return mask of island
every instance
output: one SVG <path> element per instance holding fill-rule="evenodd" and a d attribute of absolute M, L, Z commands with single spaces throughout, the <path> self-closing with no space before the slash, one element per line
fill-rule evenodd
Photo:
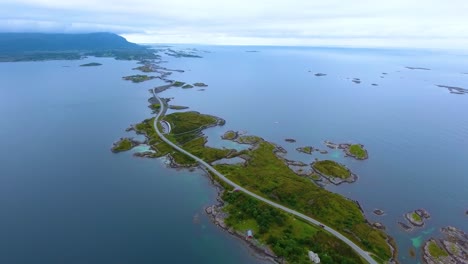
<path fill-rule="evenodd" d="M 341 230 L 342 234 L 367 251 L 371 252 L 379 259 L 389 260 L 392 256 L 389 238 L 385 233 L 369 224 L 356 203 L 340 195 L 328 191 L 314 184 L 309 178 L 299 176 L 289 168 L 285 159 L 280 156 L 286 150 L 255 135 L 241 135 L 237 132 L 229 131 L 223 134 L 223 139 L 249 145 L 248 149 L 240 151 L 224 148 L 220 149 L 206 146 L 207 139 L 202 131 L 208 127 L 224 125 L 225 121 L 220 118 L 192 111 L 162 114 L 161 121 L 168 122 L 173 129 L 164 136 L 170 141 L 207 162 L 232 181 L 254 192 L 275 202 L 296 210 L 325 223 L 336 230 Z M 232 234 L 245 238 L 248 229 L 252 234 L 252 243 L 258 251 L 271 256 L 277 261 L 286 260 L 290 263 L 309 263 L 307 251 L 316 252 L 324 262 L 335 263 L 363 263 L 359 255 L 347 245 L 318 226 L 311 225 L 241 192 L 237 192 L 214 174 L 208 173 L 219 190 L 219 203 L 207 209 L 214 222 Z M 136 132 L 145 136 L 149 145 L 154 152 L 146 157 L 160 157 L 168 159 L 171 167 L 195 167 L 199 164 L 190 157 L 174 149 L 159 137 L 155 129 L 155 124 L 159 129 L 160 121 L 150 118 L 134 126 Z M 215 161 L 241 157 L 246 162 L 238 164 L 219 164 Z M 165 111 L 165 107 L 159 111 Z"/>
<path fill-rule="evenodd" d="M 139 75 L 133 75 L 122 77 L 124 80 L 131 81 L 134 83 L 139 83 L 150 80 L 157 78 L 159 77 L 153 76 L 143 75 L 137 74 Z"/>
<path fill-rule="evenodd" d="M 382 210 L 380 209 L 376 209 L 372 212 L 376 215 L 381 216 L 385 214 L 386 213 Z"/>
<path fill-rule="evenodd" d="M 340 143 L 334 143 L 330 141 L 325 141 L 324 144 L 328 147 L 332 149 L 342 149 L 346 156 L 355 158 L 355 159 L 359 160 L 363 160 L 368 159 L 368 153 L 367 151 L 362 144 L 358 144 Z"/>
<path fill-rule="evenodd" d="M 345 144 L 344 147 L 345 154 L 359 160 L 363 160 L 368 158 L 368 154 L 367 151 L 362 144 L 353 144 L 351 145 Z"/>
<path fill-rule="evenodd" d="M 80 67 L 88 67 L 99 66 L 103 65 L 100 63 L 93 62 L 89 63 L 80 65 Z"/>
<path fill-rule="evenodd" d="M 230 130 L 226 132 L 221 136 L 222 139 L 229 140 L 233 140 L 237 139 L 239 135 L 238 132 Z"/>
<path fill-rule="evenodd" d="M 405 214 L 405 217 L 413 226 L 420 227 L 424 226 L 424 220 L 430 218 L 430 214 L 424 209 L 420 208 L 413 211 L 409 212 Z"/>
<path fill-rule="evenodd" d="M 183 87 L 185 83 L 186 82 L 175 81 L 172 85 L 172 86 L 177 87 Z"/>
<path fill-rule="evenodd" d="M 425 263 L 432 264 L 464 263 L 465 263 L 468 258 L 468 234 L 461 230 L 454 227 L 450 226 L 441 229 L 442 234 L 446 235 L 441 239 L 432 238 L 425 242 L 423 249 L 423 259 Z"/>
<path fill-rule="evenodd" d="M 137 145 L 138 145 L 139 142 L 137 142 L 129 138 L 121 138 L 120 140 L 114 143 L 111 149 L 112 152 L 116 153 L 130 150 L 131 149 Z"/>
<path fill-rule="evenodd" d="M 408 67 L 404 67 L 411 70 L 426 70 L 427 71 L 432 69 L 421 67 L 412 67 L 406 66 Z"/>
<path fill-rule="evenodd" d="M 200 87 L 207 87 L 208 85 L 204 83 L 200 82 L 196 82 L 198 83 L 194 83 L 193 86 Z"/>
<path fill-rule="evenodd" d="M 309 154 L 313 154 L 311 153 L 315 150 L 314 147 L 310 146 L 306 146 L 304 147 L 300 147 L 296 148 L 297 151 L 302 153 Z"/>
<path fill-rule="evenodd" d="M 195 86 L 188 84 L 186 84 L 181 87 L 184 89 L 190 89 L 194 87 Z"/>
<path fill-rule="evenodd" d="M 175 110 L 182 110 L 187 109 L 190 107 L 184 106 L 172 105 L 168 105 L 168 109 Z"/>
<path fill-rule="evenodd" d="M 460 87 L 451 86 L 445 85 L 436 85 L 439 87 L 448 89 L 452 94 L 458 94 L 462 95 L 464 94 L 468 94 L 468 89 L 467 89 Z"/>
<path fill-rule="evenodd" d="M 348 168 L 341 164 L 331 160 L 323 160 L 321 161 L 317 161 L 312 163 L 312 167 L 315 171 L 315 172 L 328 179 L 332 183 L 337 185 L 346 182 L 353 182 L 357 180 L 357 176 L 351 172 Z"/>

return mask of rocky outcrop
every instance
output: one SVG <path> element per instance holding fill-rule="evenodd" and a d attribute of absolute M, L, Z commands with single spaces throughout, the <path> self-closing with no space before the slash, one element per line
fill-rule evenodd
<path fill-rule="evenodd" d="M 446 236 L 442 239 L 438 239 L 432 238 L 427 241 L 424 245 L 423 250 L 423 254 L 422 258 L 425 263 L 430 264 L 468 264 L 468 235 L 461 230 L 454 227 L 441 228 L 441 232 Z"/>
<path fill-rule="evenodd" d="M 294 143 L 297 141 L 294 139 L 290 138 L 286 138 L 285 141 L 289 143 Z"/>
<path fill-rule="evenodd" d="M 373 212 L 374 214 L 379 216 L 384 215 L 385 212 L 383 210 L 379 209 L 375 209 Z"/>

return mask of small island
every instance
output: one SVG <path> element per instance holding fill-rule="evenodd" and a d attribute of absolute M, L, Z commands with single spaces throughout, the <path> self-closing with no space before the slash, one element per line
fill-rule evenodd
<path fill-rule="evenodd" d="M 372 212 L 376 215 L 381 216 L 385 214 L 386 213 L 382 210 L 380 209 L 376 209 Z"/>
<path fill-rule="evenodd" d="M 458 94 L 462 95 L 464 94 L 468 94 L 468 89 L 467 89 L 460 87 L 451 86 L 443 85 L 437 85 L 438 87 L 445 88 L 451 93 L 454 94 Z"/>
<path fill-rule="evenodd" d="M 186 84 L 181 87 L 184 89 L 189 89 L 194 87 L 195 86 L 188 84 Z"/>
<path fill-rule="evenodd" d="M 339 149 L 343 150 L 346 156 L 355 158 L 355 159 L 359 160 L 363 160 L 368 159 L 368 153 L 367 151 L 362 144 L 336 143 L 334 143 L 330 141 L 325 141 L 324 143 L 328 148 L 335 149 Z"/>
<path fill-rule="evenodd" d="M 190 108 L 186 106 L 170 105 L 169 105 L 168 108 L 172 110 L 182 110 Z"/>
<path fill-rule="evenodd" d="M 424 244 L 423 249 L 423 259 L 425 263 L 436 264 L 459 263 L 466 263 L 467 258 L 468 234 L 461 230 L 454 227 L 449 226 L 441 229 L 441 231 L 445 236 L 444 238 L 440 239 L 431 238 Z"/>
<path fill-rule="evenodd" d="M 233 140 L 237 139 L 239 135 L 238 136 L 238 132 L 230 130 L 226 132 L 221 136 L 222 139 L 227 140 Z"/>
<path fill-rule="evenodd" d="M 172 86 L 176 87 L 180 87 L 184 86 L 185 82 L 176 81 L 172 83 Z"/>
<path fill-rule="evenodd" d="M 154 72 L 156 72 L 152 65 L 150 64 L 146 64 L 135 68 L 132 69 L 134 70 L 138 70 L 145 73 Z"/>
<path fill-rule="evenodd" d="M 120 140 L 114 143 L 111 149 L 112 152 L 116 153 L 130 150 L 131 149 L 137 145 L 138 145 L 137 142 L 136 142 L 129 138 L 121 138 Z"/>
<path fill-rule="evenodd" d="M 204 83 L 200 82 L 196 82 L 198 83 L 194 83 L 193 86 L 200 87 L 207 87 L 208 85 Z"/>
<path fill-rule="evenodd" d="M 408 66 L 404 68 L 406 68 L 412 70 L 431 70 L 429 68 L 419 67 L 410 67 Z"/>
<path fill-rule="evenodd" d="M 348 168 L 341 164 L 331 160 L 323 160 L 321 161 L 317 161 L 312 164 L 312 168 L 319 174 L 326 178 L 331 182 L 336 185 L 340 184 L 344 182 L 354 182 L 357 178 L 357 176 L 351 172 Z"/>
<path fill-rule="evenodd" d="M 309 155 L 312 154 L 313 151 L 315 150 L 314 147 L 310 146 L 306 146 L 304 147 L 300 147 L 296 148 L 297 151 L 302 153 L 309 154 Z"/>
<path fill-rule="evenodd" d="M 409 212 L 405 214 L 405 217 L 413 226 L 420 227 L 424 226 L 424 220 L 430 218 L 430 214 L 424 209 L 420 208 L 413 211 Z"/>
<path fill-rule="evenodd" d="M 348 147 L 344 148 L 345 154 L 359 160 L 364 160 L 368 158 L 368 155 L 367 150 L 365 150 L 363 145 L 361 144 L 353 144 Z"/>
<path fill-rule="evenodd" d="M 93 63 L 89 63 L 80 65 L 80 67 L 88 67 L 99 66 L 103 65 L 101 63 L 91 62 Z"/>
<path fill-rule="evenodd" d="M 141 75 L 137 74 L 139 75 L 134 75 L 122 77 L 124 80 L 131 81 L 134 83 L 139 83 L 150 80 L 157 78 L 156 76 Z"/>

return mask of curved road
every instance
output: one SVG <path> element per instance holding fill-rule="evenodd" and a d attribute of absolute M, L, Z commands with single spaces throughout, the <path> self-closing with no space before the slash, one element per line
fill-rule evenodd
<path fill-rule="evenodd" d="M 225 182 L 233 187 L 237 190 L 241 191 L 248 195 L 264 202 L 274 207 L 301 218 L 312 224 L 319 226 L 323 226 L 326 231 L 327 231 L 344 242 L 352 248 L 364 259 L 368 262 L 372 264 L 377 264 L 377 262 L 371 257 L 369 253 L 363 250 L 353 242 L 343 235 L 337 231 L 310 217 L 291 209 L 284 206 L 271 201 L 252 192 L 235 183 L 227 178 L 222 174 L 215 169 L 210 165 L 201 159 L 183 149 L 166 138 L 159 130 L 157 123 L 160 117 L 165 114 L 166 109 L 164 108 L 166 107 L 158 96 L 153 92 L 154 97 L 160 102 L 161 108 L 156 117 L 154 122 L 154 126 L 157 133 L 160 138 L 166 143 L 173 147 L 173 148 L 195 160 L 217 176 Z"/>

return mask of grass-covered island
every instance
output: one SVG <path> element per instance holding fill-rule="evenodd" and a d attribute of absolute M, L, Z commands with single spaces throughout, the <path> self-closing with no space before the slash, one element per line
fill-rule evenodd
<path fill-rule="evenodd" d="M 297 151 L 303 153 L 308 154 L 312 154 L 312 153 L 314 150 L 315 149 L 311 146 L 306 146 L 304 147 L 300 147 L 296 148 Z"/>
<path fill-rule="evenodd" d="M 423 249 L 423 259 L 425 263 L 437 264 L 458 263 L 466 263 L 467 257 L 468 234 L 466 234 L 463 230 L 453 227 L 449 226 L 441 229 L 441 233 L 445 235 L 445 237 L 440 239 L 431 238 L 424 244 Z"/>
<path fill-rule="evenodd" d="M 331 182 L 335 184 L 340 184 L 343 182 L 354 182 L 357 177 L 347 168 L 343 165 L 334 161 L 330 160 L 324 160 L 320 161 L 317 161 L 312 164 L 313 169 L 319 174 L 326 178 Z"/>
<path fill-rule="evenodd" d="M 354 144 L 345 149 L 346 154 L 360 160 L 363 160 L 368 158 L 367 150 L 365 150 L 363 145 L 359 144 Z"/>
<path fill-rule="evenodd" d="M 121 139 L 113 144 L 112 149 L 111 147 L 112 152 L 116 153 L 124 151 L 127 151 L 131 149 L 135 146 L 137 145 L 132 139 L 126 138 L 121 138 Z"/>
<path fill-rule="evenodd" d="M 310 179 L 296 175 L 279 155 L 281 148 L 256 136 L 239 136 L 237 132 L 226 133 L 224 138 L 251 145 L 249 149 L 240 151 L 214 148 L 206 146 L 207 140 L 203 133 L 204 128 L 224 124 L 223 119 L 195 112 L 180 112 L 167 115 L 161 118 L 170 124 L 173 130 L 165 137 L 208 163 L 227 158 L 240 157 L 246 161 L 244 164 L 221 164 L 213 166 L 231 180 L 255 193 L 321 221 L 339 231 L 364 249 L 372 253 L 379 262 L 385 262 L 393 256 L 387 241 L 389 237 L 383 232 L 369 225 L 356 203 L 340 195 L 328 191 L 314 184 Z M 225 203 L 217 205 L 217 212 L 214 218 L 225 228 L 244 237 L 246 230 L 254 230 L 254 240 L 250 242 L 258 248 L 270 248 L 278 261 L 283 259 L 291 263 L 310 263 L 307 254 L 309 250 L 318 253 L 323 263 L 363 263 L 362 259 L 347 245 L 319 227 L 313 226 L 243 194 L 232 191 L 232 187 L 227 186 L 214 175 L 210 176 L 225 189 L 221 196 Z M 154 117 L 134 126 L 137 132 L 146 135 L 148 143 L 154 151 L 142 155 L 150 157 L 168 157 L 173 167 L 192 167 L 198 165 L 193 159 L 180 153 L 159 138 L 154 128 Z"/>
<path fill-rule="evenodd" d="M 124 80 L 131 81 L 134 83 L 138 83 L 150 80 L 157 78 L 156 76 L 141 75 L 139 74 L 137 75 L 133 75 L 122 77 Z"/>
<path fill-rule="evenodd" d="M 103 65 L 100 63 L 93 62 L 89 63 L 80 65 L 80 67 L 88 67 L 99 66 Z"/>

